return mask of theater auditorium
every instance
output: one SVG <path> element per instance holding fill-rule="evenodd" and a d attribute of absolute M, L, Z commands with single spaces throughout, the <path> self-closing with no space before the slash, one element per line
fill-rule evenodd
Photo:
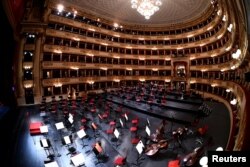
<path fill-rule="evenodd" d="M 250 2 L 246 0 L 229 1 L 223 0 L 82 0 L 2 0 L 0 14 L 1 19 L 0 74 L 1 79 L 0 90 L 0 155 L 2 167 L 153 167 L 208 167 L 208 151 L 244 151 L 250 149 L 250 102 L 250 55 L 249 51 L 250 27 Z"/>

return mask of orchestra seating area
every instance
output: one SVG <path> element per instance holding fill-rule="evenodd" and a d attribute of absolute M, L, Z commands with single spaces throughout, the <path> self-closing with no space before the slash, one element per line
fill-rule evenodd
<path fill-rule="evenodd" d="M 124 87 L 119 90 L 108 92 L 101 94 L 91 94 L 87 97 L 81 97 L 79 96 L 75 99 L 65 99 L 61 96 L 55 97 L 50 101 L 44 97 L 40 105 L 21 108 L 19 112 L 23 113 L 22 117 L 26 115 L 26 121 L 21 123 L 19 130 L 25 131 L 18 138 L 14 147 L 18 150 L 11 155 L 15 160 L 12 165 L 14 166 L 27 165 L 25 166 L 34 165 L 41 166 L 42 164 L 56 161 L 60 167 L 74 166 L 71 158 L 82 153 L 84 164 L 89 167 L 100 166 L 115 166 L 116 163 L 123 163 L 129 166 L 167 166 L 169 161 L 175 160 L 179 160 L 180 164 L 185 164 L 183 159 L 197 147 L 203 146 L 202 155 L 197 155 L 198 160 L 203 155 L 205 155 L 207 150 L 214 150 L 218 147 L 226 147 L 229 134 L 229 115 L 226 107 L 221 103 L 213 101 L 203 101 L 199 96 L 191 100 L 203 103 L 186 103 L 190 100 L 188 96 L 181 102 L 179 98 L 164 101 L 166 105 L 171 102 L 175 102 L 177 106 L 170 111 L 175 113 L 173 119 L 165 119 L 164 112 L 170 112 L 168 108 L 160 106 L 156 103 L 152 103 L 152 109 L 159 115 L 155 115 L 148 111 L 142 112 L 137 109 L 141 105 L 150 108 L 145 102 L 135 100 L 136 95 L 140 95 L 143 87 L 150 91 L 150 84 L 144 86 L 141 85 L 136 88 L 128 87 Z M 208 115 L 202 114 L 197 116 L 194 112 L 178 111 L 178 104 L 183 105 L 194 105 L 193 107 L 206 105 L 213 111 Z M 42 134 L 31 135 L 27 127 L 36 126 L 40 125 L 41 133 Z M 144 144 L 143 152 L 139 154 L 136 146 L 140 141 Z M 189 124 L 179 121 L 189 117 L 189 113 L 193 119 Z M 50 142 L 46 148 L 41 144 L 44 139 Z M 100 144 L 101 149 L 100 153 L 95 149 L 96 143 Z M 84 130 L 85 134 L 84 137 L 78 135 L 80 130 Z M 192 166 L 198 166 L 199 162 L 197 159 Z M 67 135 L 69 138 L 69 143 L 63 140 Z M 172 93 L 165 93 L 171 99 Z M 155 101 L 155 96 L 151 96 L 151 100 Z M 59 127 L 58 123 L 62 123 L 63 127 Z M 117 138 L 115 132 L 117 130 L 119 135 Z M 213 125 L 216 120 L 219 124 Z M 146 126 L 150 130 L 149 135 Z M 159 147 L 154 147 L 156 143 Z M 45 130 L 41 128 L 46 126 Z M 126 91 L 134 91 L 130 93 Z M 186 115 L 181 114 L 186 112 Z M 120 96 L 124 98 L 116 97 Z"/>

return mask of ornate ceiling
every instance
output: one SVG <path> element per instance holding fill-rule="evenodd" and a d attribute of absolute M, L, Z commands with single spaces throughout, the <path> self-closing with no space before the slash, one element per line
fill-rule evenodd
<path fill-rule="evenodd" d="M 136 10 L 131 8 L 130 0 L 63 0 L 60 2 L 68 3 L 81 8 L 90 12 L 92 12 L 96 15 L 102 17 L 104 16 L 115 21 L 120 22 L 136 24 L 173 24 L 185 22 L 194 19 L 198 17 L 207 9 L 210 4 L 210 0 L 162 0 L 162 5 L 159 10 L 152 16 L 150 20 L 145 20 L 144 17 L 139 14 Z"/>

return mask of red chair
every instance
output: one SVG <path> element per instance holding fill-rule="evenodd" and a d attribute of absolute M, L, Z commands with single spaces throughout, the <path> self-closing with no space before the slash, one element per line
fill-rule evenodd
<path fill-rule="evenodd" d="M 172 160 L 168 162 L 168 166 L 166 167 L 180 167 L 180 160 Z"/>
<path fill-rule="evenodd" d="M 114 161 L 114 163 L 115 167 L 118 166 L 122 166 L 126 164 L 126 157 L 118 156 Z"/>
<path fill-rule="evenodd" d="M 140 138 L 136 137 L 131 139 L 131 143 L 134 145 L 138 144 L 140 140 Z"/>
<path fill-rule="evenodd" d="M 198 134 L 200 134 L 202 136 L 206 134 L 208 130 L 208 125 L 206 125 L 200 128 L 198 128 L 197 132 L 198 130 Z"/>

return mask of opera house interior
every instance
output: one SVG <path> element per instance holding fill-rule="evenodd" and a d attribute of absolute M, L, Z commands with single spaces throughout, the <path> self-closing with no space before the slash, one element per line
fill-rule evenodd
<path fill-rule="evenodd" d="M 245 151 L 250 149 L 250 114 L 246 112 L 250 110 L 250 51 L 249 47 L 250 31 L 250 2 L 246 0 L 229 1 L 224 0 L 85 0 L 3 0 L 1 4 L 1 16 L 0 75 L 0 128 L 1 132 L 0 147 L 1 167 L 68 167 L 72 166 L 101 167 L 131 167 L 135 166 L 152 167 L 208 167 L 208 151 Z"/>

